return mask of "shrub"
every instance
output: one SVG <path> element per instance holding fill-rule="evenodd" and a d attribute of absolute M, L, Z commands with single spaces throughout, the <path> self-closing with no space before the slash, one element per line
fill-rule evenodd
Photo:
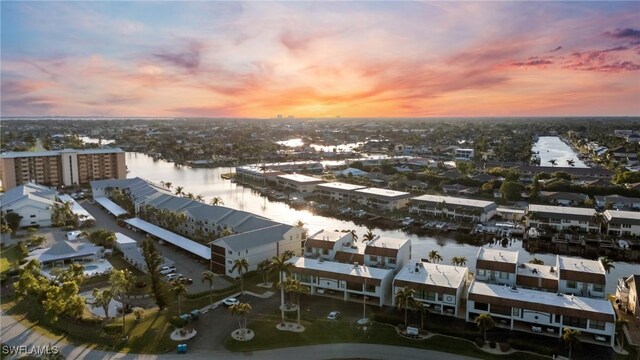
<path fill-rule="evenodd" d="M 177 316 L 172 316 L 169 321 L 175 328 L 179 329 L 184 327 L 186 322 L 179 317 Z"/>
<path fill-rule="evenodd" d="M 482 348 L 485 344 L 484 340 L 481 338 L 475 338 L 475 342 L 478 347 Z"/>
<path fill-rule="evenodd" d="M 122 324 L 116 323 L 112 323 L 114 324 L 108 324 L 104 326 L 104 332 L 111 335 L 120 334 L 122 331 Z"/>
<path fill-rule="evenodd" d="M 393 325 L 396 326 L 402 324 L 404 324 L 404 321 L 398 317 L 391 314 L 381 313 L 376 313 L 371 316 L 371 321 L 376 322 Z"/>
<path fill-rule="evenodd" d="M 489 345 L 491 349 L 495 349 L 496 347 L 496 342 L 492 340 L 493 341 L 490 341 Z"/>
<path fill-rule="evenodd" d="M 503 352 L 507 352 L 509 351 L 511 347 L 509 343 L 505 342 L 500 342 L 502 343 L 499 343 L 500 350 Z"/>

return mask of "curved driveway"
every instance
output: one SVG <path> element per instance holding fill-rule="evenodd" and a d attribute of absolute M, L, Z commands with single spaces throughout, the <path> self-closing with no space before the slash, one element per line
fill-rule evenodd
<path fill-rule="evenodd" d="M 36 346 L 56 346 L 67 359 L 99 360 L 114 359 L 164 360 L 177 359 L 241 359 L 247 358 L 280 360 L 289 358 L 310 360 L 323 359 L 391 359 L 414 360 L 432 359 L 453 360 L 470 360 L 474 358 L 452 354 L 420 349 L 370 344 L 342 344 L 318 345 L 240 353 L 235 353 L 222 350 L 197 352 L 189 351 L 187 355 L 170 354 L 152 355 L 128 354 L 110 352 L 92 349 L 91 346 L 69 344 L 63 337 L 50 338 L 40 334 L 32 329 L 28 328 L 11 316 L 3 313 L 0 316 L 0 338 L 3 346 L 26 346 L 28 350 Z"/>

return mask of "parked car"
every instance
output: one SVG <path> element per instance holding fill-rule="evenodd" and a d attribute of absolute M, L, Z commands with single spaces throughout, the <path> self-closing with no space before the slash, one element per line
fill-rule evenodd
<path fill-rule="evenodd" d="M 176 280 L 179 276 L 179 274 L 174 273 L 170 273 L 166 275 L 167 282 L 168 281 Z"/>
<path fill-rule="evenodd" d="M 336 320 L 341 317 L 341 313 L 338 311 L 331 311 L 327 317 L 328 320 Z"/>
<path fill-rule="evenodd" d="M 193 283 L 193 279 L 184 276 L 180 276 L 177 278 L 177 282 L 178 281 L 185 284 L 191 284 Z"/>
<path fill-rule="evenodd" d="M 238 299 L 234 298 L 228 298 L 222 301 L 223 305 L 228 306 L 230 306 L 235 305 L 240 303 Z"/>
<path fill-rule="evenodd" d="M 162 266 L 159 270 L 160 274 L 165 275 L 176 272 L 176 270 L 175 266 Z"/>

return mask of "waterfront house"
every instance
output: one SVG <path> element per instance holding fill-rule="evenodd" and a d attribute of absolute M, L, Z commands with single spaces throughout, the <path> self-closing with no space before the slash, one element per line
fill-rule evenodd
<path fill-rule="evenodd" d="M 498 249 L 491 249 L 482 247 L 479 250 L 476 260 L 476 266 L 475 280 L 503 285 L 515 285 L 517 273 L 516 269 L 518 261 L 518 252 Z"/>
<path fill-rule="evenodd" d="M 422 262 L 414 262 L 401 267 L 401 271 L 397 274 L 393 281 L 393 295 L 407 287 L 415 291 L 414 299 L 424 307 L 430 308 L 439 313 L 456 316 L 458 315 L 458 308 L 461 300 L 468 275 L 468 267 L 462 267 Z M 394 295 L 392 305 L 396 307 L 395 297 Z"/>
<path fill-rule="evenodd" d="M 603 213 L 606 221 L 607 234 L 620 237 L 631 236 L 640 236 L 640 212 L 631 211 L 607 210 Z"/>
<path fill-rule="evenodd" d="M 321 197 L 325 199 L 334 200 L 340 202 L 347 202 L 355 198 L 353 191 L 366 188 L 366 186 L 360 185 L 349 184 L 340 182 L 330 182 L 316 185 L 315 193 Z"/>
<path fill-rule="evenodd" d="M 610 170 L 598 168 L 588 168 L 543 166 L 523 165 L 519 165 L 514 168 L 520 172 L 520 182 L 532 182 L 534 177 L 539 174 L 553 174 L 557 172 L 563 172 L 568 174 L 571 176 L 580 180 L 589 180 L 600 179 L 611 180 L 614 174 Z"/>
<path fill-rule="evenodd" d="M 410 193 L 386 189 L 376 188 L 364 188 L 364 189 L 353 190 L 354 199 L 361 204 L 377 209 L 388 211 L 392 211 L 404 208 L 409 202 L 411 195 Z"/>
<path fill-rule="evenodd" d="M 305 285 L 310 287 L 311 294 L 320 294 L 337 298 L 347 301 L 363 301 L 365 295 L 367 303 L 382 306 L 390 303 L 391 289 L 393 278 L 393 271 L 389 269 L 384 269 L 356 264 L 343 263 L 300 257 L 294 257 L 287 261 L 293 266 L 290 276 Z"/>
<path fill-rule="evenodd" d="M 546 226 L 557 231 L 566 231 L 576 230 L 580 232 L 600 233 L 600 224 L 597 223 L 596 212 L 593 208 L 584 208 L 542 205 L 530 204 L 526 216 L 526 226 L 531 227 L 535 227 Z"/>
<path fill-rule="evenodd" d="M 305 242 L 304 257 L 317 259 L 318 258 L 329 261 L 334 259 L 336 252 L 345 247 L 351 247 L 353 240 L 352 232 L 327 231 L 321 230 L 309 236 Z"/>
<path fill-rule="evenodd" d="M 497 206 L 494 202 L 456 197 L 432 195 L 423 195 L 418 197 L 414 197 L 411 201 L 409 212 L 413 214 L 436 216 L 473 221 L 485 222 L 489 220 L 496 214 Z"/>
<path fill-rule="evenodd" d="M 553 292 L 558 292 L 559 276 L 559 272 L 556 266 L 552 266 L 539 264 L 526 263 L 522 263 L 517 266 L 516 286 L 520 287 L 537 290 Z"/>
<path fill-rule="evenodd" d="M 396 273 L 409 261 L 411 254 L 411 241 L 408 239 L 385 237 L 375 236 L 373 240 L 367 241 L 364 250 L 364 264 L 368 266 L 391 269 Z"/>
<path fill-rule="evenodd" d="M 605 298 L 606 276 L 604 268 L 600 261 L 589 260 L 564 256 L 557 256 L 556 264 L 556 268 L 559 272 L 559 277 L 558 290 L 560 293 L 571 294 L 582 297 L 601 298 Z"/>
<path fill-rule="evenodd" d="M 525 289 L 514 286 L 507 286 L 473 281 L 468 290 L 466 320 L 471 323 L 479 314 L 488 313 L 494 319 L 496 326 L 513 330 L 528 332 L 560 338 L 565 327 L 581 331 L 580 341 L 603 345 L 614 346 L 616 314 L 610 301 L 603 299 L 596 299 L 565 294 Z"/>
<path fill-rule="evenodd" d="M 290 191 L 301 193 L 312 193 L 315 189 L 318 184 L 324 183 L 324 180 L 310 176 L 295 173 L 291 174 L 278 175 L 276 179 L 278 186 L 283 189 Z"/>

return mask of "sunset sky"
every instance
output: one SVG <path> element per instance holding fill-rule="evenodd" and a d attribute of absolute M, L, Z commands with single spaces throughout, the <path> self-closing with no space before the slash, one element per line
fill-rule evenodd
<path fill-rule="evenodd" d="M 1 2 L 1 116 L 65 116 L 274 117 L 278 114 L 305 117 L 515 116 L 592 115 L 640 115 L 640 2 L 224 2 Z"/>

